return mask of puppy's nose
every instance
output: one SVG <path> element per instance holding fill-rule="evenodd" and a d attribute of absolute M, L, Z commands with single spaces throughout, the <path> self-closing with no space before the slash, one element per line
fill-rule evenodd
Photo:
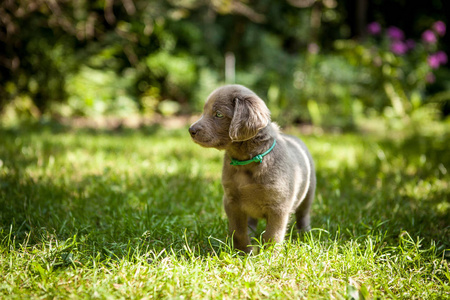
<path fill-rule="evenodd" d="M 189 132 L 192 137 L 194 137 L 196 134 L 198 130 L 192 126 L 189 128 Z"/>

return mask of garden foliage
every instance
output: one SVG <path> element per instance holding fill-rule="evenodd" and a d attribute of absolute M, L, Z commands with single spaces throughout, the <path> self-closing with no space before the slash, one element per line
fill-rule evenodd
<path fill-rule="evenodd" d="M 276 118 L 286 123 L 309 122 L 324 126 L 353 127 L 358 116 L 376 114 L 384 117 L 405 119 L 422 106 L 435 103 L 427 117 L 436 117 L 436 112 L 446 112 L 444 105 L 448 103 L 450 84 L 447 65 L 448 37 L 446 33 L 446 17 L 442 12 L 446 3 L 437 2 L 420 4 L 406 16 L 395 15 L 395 10 L 405 9 L 401 1 L 391 1 L 382 5 L 373 2 L 364 10 L 352 1 L 323 0 L 319 1 L 161 1 L 128 0 L 118 1 L 19 1 L 7 0 L 0 4 L 0 110 L 11 109 L 16 112 L 36 116 L 120 115 L 161 113 L 166 115 L 198 111 L 209 91 L 226 82 L 224 74 L 226 53 L 233 53 L 236 58 L 236 82 L 249 86 L 267 101 Z M 362 19 L 371 21 L 367 26 Z"/>

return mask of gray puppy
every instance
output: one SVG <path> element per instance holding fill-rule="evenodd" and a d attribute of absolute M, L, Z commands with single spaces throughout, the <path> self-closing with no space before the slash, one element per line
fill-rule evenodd
<path fill-rule="evenodd" d="M 214 90 L 208 98 L 201 119 L 190 126 L 189 131 L 194 142 L 204 147 L 212 147 L 225 151 L 222 178 L 224 193 L 223 202 L 229 221 L 229 232 L 233 237 L 234 247 L 246 252 L 251 252 L 250 240 L 247 230 L 247 225 L 255 230 L 258 219 L 267 219 L 267 225 L 263 237 L 264 243 L 281 243 L 284 239 L 290 214 L 295 212 L 298 230 L 310 230 L 310 208 L 315 194 L 316 182 L 315 170 L 312 158 L 304 143 L 298 138 L 280 133 L 278 125 L 270 121 L 270 112 L 264 102 L 252 91 L 242 85 L 227 85 Z"/>

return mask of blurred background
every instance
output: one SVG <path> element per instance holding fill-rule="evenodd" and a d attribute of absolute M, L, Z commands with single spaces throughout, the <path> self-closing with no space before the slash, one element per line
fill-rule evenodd
<path fill-rule="evenodd" d="M 0 8 L 0 122 L 32 120 L 64 120 L 82 117 L 89 118 L 112 116 L 119 118 L 149 119 L 196 114 L 201 111 L 205 99 L 212 90 L 225 83 L 238 83 L 248 86 L 264 99 L 273 113 L 273 118 L 284 126 L 291 124 L 309 124 L 322 128 L 337 128 L 343 130 L 387 124 L 391 127 L 404 127 L 430 120 L 447 124 L 450 111 L 450 72 L 448 64 L 450 41 L 446 26 L 449 20 L 450 2 L 434 0 L 411 3 L 406 0 L 282 0 L 278 1 L 264 0 L 167 0 L 1 0 Z"/>

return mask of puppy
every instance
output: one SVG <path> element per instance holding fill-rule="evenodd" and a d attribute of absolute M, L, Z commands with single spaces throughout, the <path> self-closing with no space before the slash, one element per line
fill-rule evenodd
<path fill-rule="evenodd" d="M 250 240 L 247 230 L 247 226 L 255 230 L 258 219 L 266 219 L 267 225 L 263 237 L 264 243 L 281 243 L 284 239 L 290 214 L 296 212 L 296 224 L 299 230 L 310 230 L 310 208 L 315 194 L 316 182 L 315 170 L 312 158 L 304 143 L 298 138 L 280 133 L 278 125 L 271 122 L 269 110 L 263 101 L 252 90 L 240 85 L 227 85 L 217 89 L 210 94 L 205 104 L 202 117 L 190 126 L 189 131 L 194 142 L 204 147 L 212 147 L 225 151 L 222 178 L 222 183 L 224 191 L 223 202 L 229 221 L 229 231 L 233 238 L 234 247 L 246 252 L 251 252 Z"/>

